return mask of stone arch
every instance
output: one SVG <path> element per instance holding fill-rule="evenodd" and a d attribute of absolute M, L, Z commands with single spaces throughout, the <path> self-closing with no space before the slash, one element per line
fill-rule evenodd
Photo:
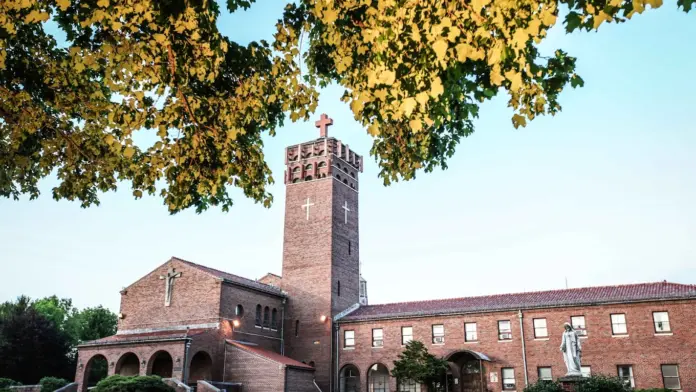
<path fill-rule="evenodd" d="M 115 366 L 115 374 L 126 376 L 130 376 L 139 375 L 140 363 L 137 355 L 131 352 L 128 352 L 120 356 Z"/>
<path fill-rule="evenodd" d="M 489 357 L 482 353 L 469 350 L 460 349 L 451 352 L 444 357 L 449 363 L 452 374 L 459 379 L 459 384 L 462 391 L 484 391 L 486 387 L 486 379 L 484 362 L 490 361 Z M 451 382 L 448 378 L 447 383 Z"/>
<path fill-rule="evenodd" d="M 389 392 L 389 370 L 384 364 L 380 363 L 376 363 L 368 368 L 367 375 L 367 392 Z"/>
<path fill-rule="evenodd" d="M 318 167 L 321 168 L 326 167 L 327 163 L 325 161 L 321 161 L 320 163 L 319 161 Z"/>
<path fill-rule="evenodd" d="M 198 351 L 192 358 L 189 367 L 189 371 L 188 384 L 195 384 L 199 380 L 212 380 L 212 358 L 210 354 L 205 351 Z"/>
<path fill-rule="evenodd" d="M 359 370 L 356 365 L 350 364 L 344 365 L 339 374 L 339 392 L 360 392 L 360 374 Z"/>
<path fill-rule="evenodd" d="M 150 359 L 148 363 L 147 370 L 146 374 L 151 375 L 155 375 L 159 376 L 163 378 L 171 378 L 173 373 L 173 359 L 169 352 L 162 350 L 153 354 Z"/>
<path fill-rule="evenodd" d="M 108 376 L 108 360 L 103 354 L 96 354 L 90 358 L 85 366 L 82 389 L 86 391 L 89 388 L 96 386 L 97 383 Z"/>

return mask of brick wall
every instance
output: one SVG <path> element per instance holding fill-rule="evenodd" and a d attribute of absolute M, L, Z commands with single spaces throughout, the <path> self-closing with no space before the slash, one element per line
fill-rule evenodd
<path fill-rule="evenodd" d="M 303 369 L 300 369 L 289 367 L 285 368 L 287 373 L 286 380 L 287 387 L 286 392 L 319 392 L 314 384 L 314 372 Z M 328 390 L 324 391 L 328 392 Z"/>
<path fill-rule="evenodd" d="M 682 387 L 684 391 L 696 390 L 696 332 L 692 327 L 696 320 L 696 300 L 617 305 L 609 305 L 524 311 L 523 316 L 529 382 L 536 382 L 538 366 L 551 366 L 554 379 L 565 375 L 566 371 L 562 356 L 559 350 L 564 323 L 570 321 L 570 316 L 585 315 L 588 334 L 583 340 L 583 366 L 590 366 L 593 374 L 617 375 L 617 365 L 632 365 L 636 388 L 662 387 L 660 364 L 678 364 Z M 413 326 L 414 339 L 424 341 L 431 353 L 444 357 L 461 350 L 468 350 L 483 353 L 493 360 L 485 365 L 486 384 L 490 390 L 496 392 L 502 389 L 501 367 L 514 367 L 517 389 L 521 390 L 524 386 L 524 376 L 518 312 L 498 312 L 494 313 L 443 317 L 431 317 L 341 324 L 340 365 L 353 364 L 359 368 L 362 386 L 367 381 L 365 377 L 370 366 L 376 363 L 381 363 L 391 370 L 398 354 L 401 350 L 401 326 Z M 655 335 L 652 317 L 652 311 L 668 311 L 673 332 L 668 335 Z M 628 336 L 621 337 L 612 336 L 610 317 L 611 313 L 625 313 L 628 326 Z M 497 320 L 511 320 L 512 341 L 498 342 Z M 546 318 L 549 337 L 545 338 L 534 338 L 533 318 Z M 464 342 L 464 322 L 477 322 L 478 342 Z M 432 344 L 432 324 L 445 324 L 445 345 Z M 380 348 L 371 348 L 372 328 L 384 328 L 384 346 Z M 343 349 L 343 334 L 344 330 L 355 330 L 356 348 L 351 350 Z M 496 373 L 499 382 L 491 383 L 490 373 Z M 396 391 L 396 381 L 391 379 L 390 391 Z"/>
<path fill-rule="evenodd" d="M 227 347 L 227 356 L 224 381 L 229 382 L 242 383 L 244 392 L 260 392 L 283 391 L 285 383 L 285 367 L 282 365 L 268 359 L 253 354 L 228 344 Z"/>
<path fill-rule="evenodd" d="M 125 317 L 119 321 L 118 330 L 145 329 L 159 328 L 176 325 L 192 325 L 206 323 L 213 323 L 218 321 L 220 302 L 221 281 L 197 269 L 191 267 L 174 259 L 162 265 L 127 288 L 121 298 L 121 304 L 120 311 Z M 164 306 L 165 294 L 165 281 L 158 278 L 166 274 L 171 266 L 183 275 L 175 280 L 170 307 Z"/>

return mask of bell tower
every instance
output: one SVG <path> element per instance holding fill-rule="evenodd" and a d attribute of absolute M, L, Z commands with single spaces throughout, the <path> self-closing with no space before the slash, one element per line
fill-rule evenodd
<path fill-rule="evenodd" d="M 284 322 L 285 355 L 315 366 L 316 382 L 324 392 L 331 391 L 332 341 L 332 317 L 360 301 L 358 175 L 363 170 L 363 158 L 339 140 L 328 136 L 328 128 L 334 121 L 323 113 L 315 125 L 321 131 L 318 139 L 287 147 L 285 151 L 285 164 L 286 203 L 285 212 L 282 278 L 282 289 L 290 295 Z"/>

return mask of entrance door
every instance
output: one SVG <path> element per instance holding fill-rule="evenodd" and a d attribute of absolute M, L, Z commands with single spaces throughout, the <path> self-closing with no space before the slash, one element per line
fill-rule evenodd
<path fill-rule="evenodd" d="M 461 369 L 461 377 L 460 381 L 461 387 L 461 392 L 483 392 L 483 387 L 481 369 L 481 364 L 479 360 L 472 359 L 464 362 Z"/>

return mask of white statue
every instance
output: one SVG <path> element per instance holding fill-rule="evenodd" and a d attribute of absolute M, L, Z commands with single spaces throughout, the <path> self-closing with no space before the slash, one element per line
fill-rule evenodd
<path fill-rule="evenodd" d="M 564 326 L 565 330 L 563 334 L 560 349 L 563 353 L 563 357 L 568 371 L 566 376 L 581 376 L 581 357 L 582 355 L 581 342 L 576 332 L 569 323 L 565 323 Z"/>

